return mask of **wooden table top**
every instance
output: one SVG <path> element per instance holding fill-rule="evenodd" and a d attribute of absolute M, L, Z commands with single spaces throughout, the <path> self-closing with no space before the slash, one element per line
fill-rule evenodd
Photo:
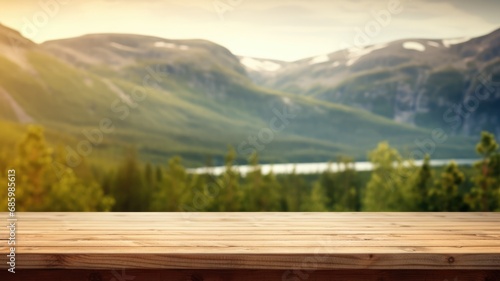
<path fill-rule="evenodd" d="M 57 268 L 62 269 L 113 269 L 117 268 L 144 269 L 287 269 L 294 268 L 319 270 L 346 269 L 438 269 L 461 270 L 483 269 L 500 270 L 500 213 L 17 213 L 16 238 L 16 268 L 21 269 Z M 8 232 L 4 226 L 0 238 L 3 242 L 0 246 L 2 270 L 8 268 L 6 260 Z M 7 225 L 7 213 L 0 213 L 1 217 Z"/>

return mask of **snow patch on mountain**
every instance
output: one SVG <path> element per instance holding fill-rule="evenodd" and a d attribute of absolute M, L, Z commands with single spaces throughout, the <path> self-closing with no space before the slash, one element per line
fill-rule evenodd
<path fill-rule="evenodd" d="M 279 70 L 282 66 L 279 64 L 271 61 L 263 60 L 259 60 L 252 58 L 248 57 L 240 58 L 240 62 L 246 67 L 251 70 L 259 72 L 261 71 L 268 72 L 274 72 Z"/>
<path fill-rule="evenodd" d="M 404 42 L 403 44 L 403 48 L 410 50 L 413 50 L 423 52 L 427 49 L 426 48 L 423 44 L 416 42 L 410 41 L 408 42 Z"/>
<path fill-rule="evenodd" d="M 470 40 L 472 38 L 467 37 L 464 37 L 460 38 L 446 39 L 442 40 L 444 46 L 448 48 L 453 45 L 454 45 L 466 42 Z"/>
<path fill-rule="evenodd" d="M 159 48 L 178 49 L 184 51 L 191 49 L 188 47 L 190 46 L 183 45 L 179 45 L 172 43 L 164 42 L 160 41 L 154 43 L 154 46 L 158 48 Z"/>
<path fill-rule="evenodd" d="M 437 48 L 442 46 L 438 43 L 433 41 L 429 41 L 426 43 L 430 46 L 435 47 Z"/>
<path fill-rule="evenodd" d="M 172 43 L 162 42 L 155 42 L 154 45 L 155 47 L 162 48 L 168 48 L 173 49 L 177 47 L 177 45 Z"/>
<path fill-rule="evenodd" d="M 312 65 L 326 62 L 330 60 L 329 56 L 327 55 L 319 55 L 321 56 L 314 57 L 309 63 L 309 65 Z"/>
<path fill-rule="evenodd" d="M 388 46 L 388 44 L 376 44 L 378 45 L 374 45 L 363 48 L 358 48 L 356 47 L 348 49 L 348 53 L 347 58 L 348 56 L 348 60 L 346 63 L 347 67 L 352 65 L 362 57 L 371 53 L 377 50 L 382 49 Z"/>

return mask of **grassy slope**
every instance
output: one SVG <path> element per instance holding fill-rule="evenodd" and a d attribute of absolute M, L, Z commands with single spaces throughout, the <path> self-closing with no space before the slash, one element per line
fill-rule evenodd
<path fill-rule="evenodd" d="M 95 66 L 90 70 L 77 69 L 43 52 L 29 51 L 27 57 L 36 70 L 36 76 L 26 72 L 13 63 L 0 56 L 0 83 L 32 117 L 58 135 L 50 138 L 54 142 L 63 142 L 74 146 L 84 138 L 81 130 L 97 128 L 101 118 L 110 118 L 117 129 L 114 133 L 105 136 L 103 143 L 95 148 L 94 158 L 120 159 L 121 147 L 136 145 L 145 161 L 165 162 L 167 157 L 182 155 L 190 165 L 202 164 L 207 156 L 216 156 L 216 162 L 220 162 L 229 143 L 236 147 L 250 135 L 257 135 L 262 128 L 267 128 L 274 115 L 273 109 L 283 110 L 287 100 L 299 108 L 299 113 L 283 131 L 276 135 L 274 140 L 260 152 L 262 162 L 304 161 L 325 161 L 341 154 L 348 154 L 360 159 L 364 158 L 368 149 L 372 149 L 379 141 L 387 140 L 401 148 L 411 148 L 413 140 L 430 136 L 428 131 L 397 124 L 387 119 L 359 110 L 340 105 L 256 87 L 235 67 L 231 68 L 212 57 L 210 51 L 197 50 L 194 59 L 190 56 L 181 57 L 176 61 L 143 60 L 118 72 L 104 66 Z M 140 84 L 145 74 L 145 67 L 159 64 L 163 64 L 168 75 L 162 78 L 161 89 L 148 88 L 148 97 L 135 108 L 130 108 L 130 115 L 123 120 L 109 106 L 119 98 L 101 79 L 103 75 L 124 92 L 129 93 Z M 440 156 L 458 155 L 465 145 L 471 145 L 470 140 L 450 140 L 444 145 Z M 223 95 L 211 95 L 205 88 L 207 84 L 222 85 L 225 89 L 212 91 Z M 8 110 L 0 112 L 2 119 L 13 119 Z M 14 125 L 9 125 L 17 128 L 7 129 L 19 133 L 20 129 Z M 199 65 L 201 59 L 205 64 Z"/>

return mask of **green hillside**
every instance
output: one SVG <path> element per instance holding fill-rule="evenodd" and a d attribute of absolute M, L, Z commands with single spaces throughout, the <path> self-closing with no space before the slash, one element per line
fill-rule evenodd
<path fill-rule="evenodd" d="M 367 151 L 374 148 L 379 141 L 387 140 L 396 147 L 409 151 L 415 148 L 415 140 L 430 138 L 430 131 L 402 124 L 366 111 L 330 102 L 263 88 L 253 84 L 239 60 L 225 48 L 203 40 L 187 40 L 179 41 L 133 35 L 102 34 L 49 42 L 39 45 L 28 43 L 15 46 L 16 52 L 0 54 L 0 86 L 2 90 L 0 118 L 9 122 L 42 124 L 51 132 L 57 132 L 66 145 L 77 152 L 80 142 L 94 140 L 89 158 L 113 159 L 121 155 L 124 147 L 135 146 L 143 160 L 159 163 L 175 155 L 181 155 L 189 166 L 202 165 L 209 156 L 214 158 L 216 164 L 222 163 L 229 144 L 238 151 L 238 163 L 244 163 L 251 152 L 258 151 L 262 162 L 311 161 L 326 161 L 344 153 L 364 160 Z M 432 157 L 469 157 L 473 142 L 470 138 L 450 138 L 440 146 Z M 12 40 L 27 42 L 20 35 L 4 27 L 0 27 L 0 43 L 5 50 Z M 257 138 L 257 145 L 251 145 L 251 137 Z M 282 120 L 287 111 L 292 115 Z M 113 127 L 105 133 L 103 127 Z"/>

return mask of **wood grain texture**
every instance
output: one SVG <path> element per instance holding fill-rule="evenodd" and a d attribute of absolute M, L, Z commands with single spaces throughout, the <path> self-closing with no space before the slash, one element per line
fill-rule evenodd
<path fill-rule="evenodd" d="M 303 270 L 467 270 L 500 270 L 500 213 L 17 213 L 16 269 L 21 271 L 32 269 L 70 269 L 103 270 L 119 268 L 135 269 L 194 270 L 278 270 L 298 269 Z M 1 268 L 6 272 L 7 232 L 5 227 L 0 233 Z M 8 214 L 0 212 L 0 217 L 6 222 Z"/>
<path fill-rule="evenodd" d="M 74 281 L 257 281 L 372 281 L 488 281 L 500 281 L 500 271 L 483 271 L 473 270 L 469 271 L 419 270 L 336 270 L 332 271 L 268 270 L 131 270 L 118 269 L 114 270 L 24 270 L 15 274 L 0 271 L 0 280 L 23 281 L 65 281 L 69 280 Z"/>

